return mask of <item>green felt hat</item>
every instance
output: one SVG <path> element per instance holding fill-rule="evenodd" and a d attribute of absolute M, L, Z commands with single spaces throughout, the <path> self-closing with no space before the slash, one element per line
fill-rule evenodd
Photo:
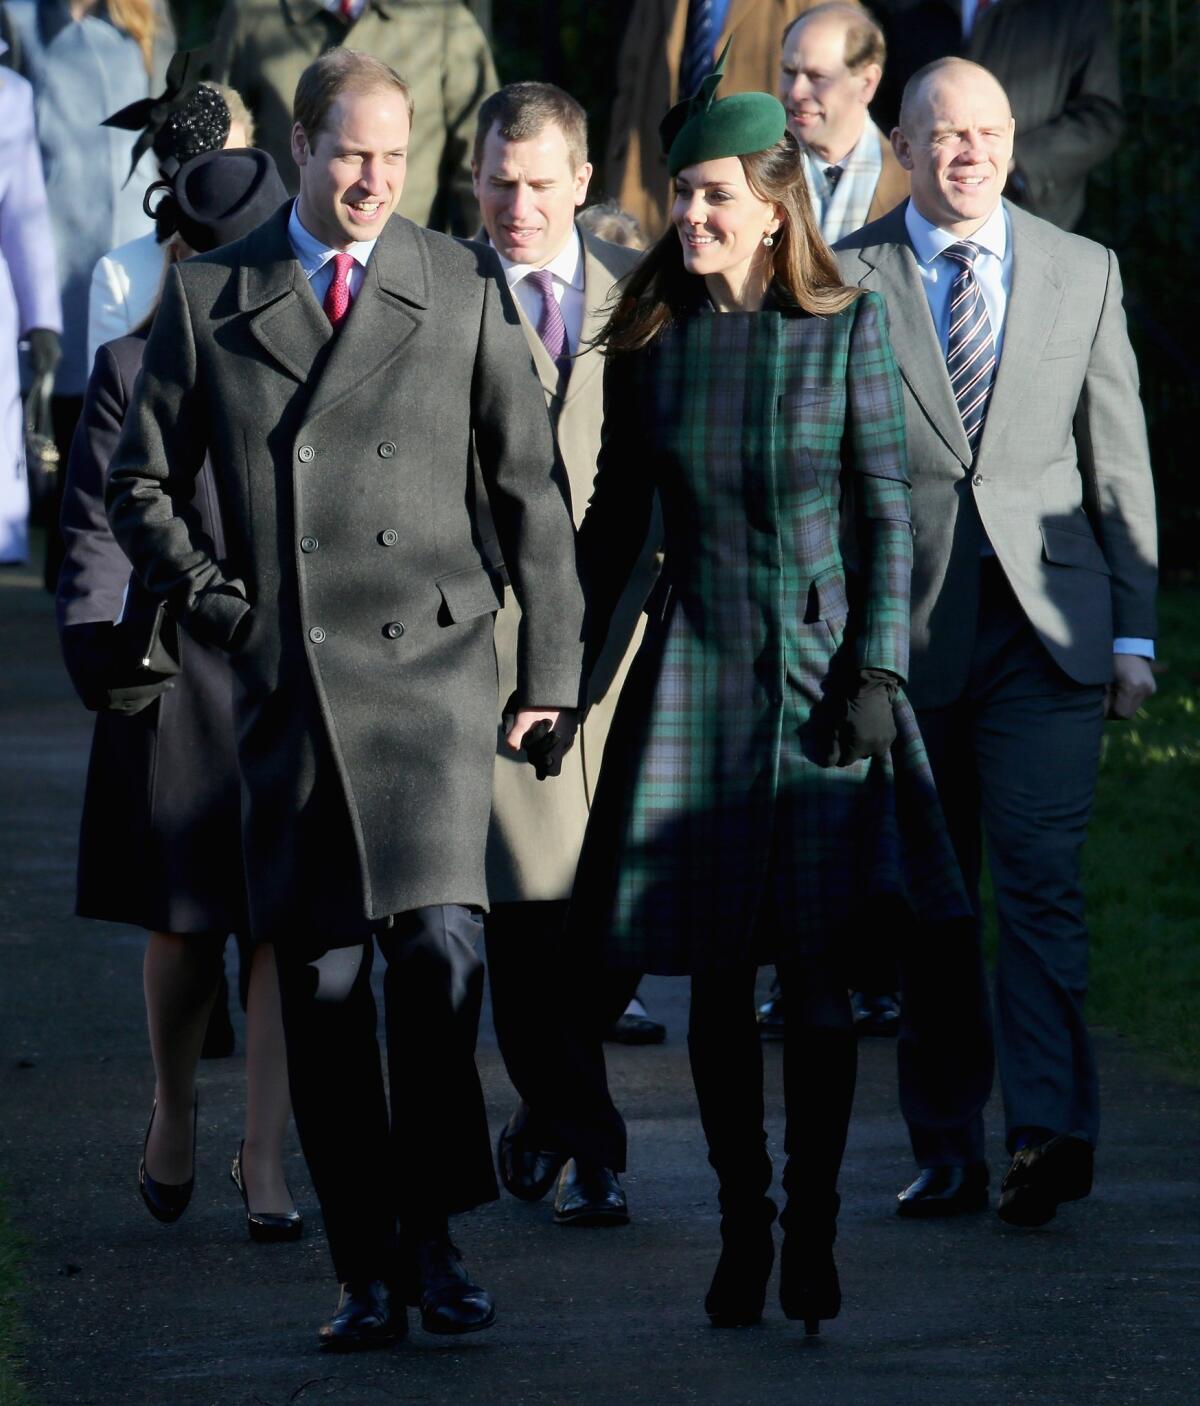
<path fill-rule="evenodd" d="M 763 92 L 741 93 L 717 101 L 714 94 L 722 78 L 731 40 L 727 40 L 712 72 L 704 78 L 693 96 L 675 105 L 662 120 L 659 130 L 663 149 L 667 154 L 669 172 L 673 176 L 686 167 L 703 161 L 747 154 L 768 149 L 781 140 L 786 129 L 786 112 L 781 102 L 773 96 Z"/>

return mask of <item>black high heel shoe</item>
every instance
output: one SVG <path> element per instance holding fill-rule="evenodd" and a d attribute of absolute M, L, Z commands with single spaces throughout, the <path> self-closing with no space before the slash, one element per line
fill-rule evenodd
<path fill-rule="evenodd" d="M 296 1209 L 285 1213 L 266 1213 L 252 1212 L 249 1207 L 242 1167 L 244 1144 L 243 1139 L 231 1166 L 230 1177 L 241 1196 L 245 1210 L 248 1234 L 251 1240 L 261 1243 L 274 1243 L 299 1240 L 303 1232 L 303 1217 Z"/>
<path fill-rule="evenodd" d="M 167 1184 L 155 1180 L 146 1169 L 145 1154 L 157 1107 L 157 1100 L 154 1101 L 144 1140 L 143 1152 L 138 1171 L 139 1189 L 143 1200 L 153 1217 L 164 1223 L 173 1223 L 182 1216 L 190 1201 L 194 1185 L 195 1148 L 198 1101 L 196 1096 L 193 1105 L 193 1174 L 184 1184 Z"/>
<path fill-rule="evenodd" d="M 752 1211 L 723 1215 L 721 1222 L 722 1251 L 705 1302 L 705 1310 L 713 1326 L 723 1328 L 751 1326 L 761 1321 L 768 1281 L 774 1261 L 774 1244 L 772 1226 L 776 1216 L 776 1207 L 768 1197 L 763 1199 Z"/>
<path fill-rule="evenodd" d="M 779 1292 L 781 1308 L 789 1320 L 804 1320 L 806 1335 L 819 1335 L 820 1321 L 837 1318 L 841 1305 L 841 1289 L 832 1247 L 836 1238 L 840 1198 L 835 1192 L 824 1196 L 791 1196 L 781 1219 L 785 1231 L 781 1255 Z"/>

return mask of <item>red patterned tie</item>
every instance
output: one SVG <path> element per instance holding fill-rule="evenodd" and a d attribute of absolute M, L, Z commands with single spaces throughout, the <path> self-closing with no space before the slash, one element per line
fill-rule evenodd
<path fill-rule="evenodd" d="M 346 253 L 337 253 L 333 256 L 334 276 L 326 294 L 323 306 L 333 328 L 336 332 L 344 320 L 351 305 L 351 294 L 349 284 L 349 275 L 355 261 L 352 256 Z"/>

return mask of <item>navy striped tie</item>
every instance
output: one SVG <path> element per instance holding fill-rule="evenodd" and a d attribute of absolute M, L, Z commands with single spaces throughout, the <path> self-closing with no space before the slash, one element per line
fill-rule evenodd
<path fill-rule="evenodd" d="M 950 324 L 947 345 L 947 366 L 956 400 L 973 456 L 977 452 L 996 371 L 995 343 L 986 305 L 972 267 L 980 251 L 976 245 L 959 241 L 941 252 L 960 266 L 951 286 L 950 301 Z"/>
<path fill-rule="evenodd" d="M 717 36 L 714 32 L 712 0 L 689 0 L 683 52 L 681 61 L 679 95 L 681 99 L 691 97 L 698 91 L 701 82 L 712 70 Z"/>

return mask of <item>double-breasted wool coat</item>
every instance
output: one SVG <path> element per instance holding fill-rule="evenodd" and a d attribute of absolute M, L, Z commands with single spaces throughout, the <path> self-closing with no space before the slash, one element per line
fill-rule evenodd
<path fill-rule="evenodd" d="M 253 932 L 261 939 L 337 945 L 403 910 L 448 903 L 486 906 L 484 859 L 498 703 L 492 620 L 503 596 L 495 561 L 503 559 L 524 612 L 518 656 L 520 697 L 531 705 L 574 705 L 580 688 L 582 599 L 573 551 L 573 529 L 541 390 L 495 255 L 392 217 L 378 238 L 351 310 L 336 337 L 291 249 L 286 205 L 249 237 L 173 268 L 147 347 L 139 393 L 118 447 L 107 493 L 110 522 L 146 588 L 171 600 L 185 629 L 231 654 L 237 683 L 238 760 L 244 784 L 244 849 Z M 203 546 L 189 500 L 206 451 L 212 460 L 227 554 L 219 561 Z"/>
<path fill-rule="evenodd" d="M 160 698 L 132 716 L 103 710 L 96 717 L 80 828 L 76 912 L 82 916 L 174 933 L 226 933 L 246 930 L 246 907 L 241 848 L 240 785 L 235 756 L 232 671 L 221 651 L 181 634 L 179 675 Z M 109 684 L 116 647 L 113 622 L 122 614 L 130 581 L 130 562 L 113 538 L 104 509 L 104 485 L 144 354 L 145 335 L 130 335 L 100 347 L 68 462 L 61 517 L 65 553 L 57 588 L 57 616 L 65 663 L 86 702 Z M 199 532 L 219 559 L 225 555 L 212 472 L 206 463 L 196 479 L 194 504 Z"/>
<path fill-rule="evenodd" d="M 492 816 L 488 839 L 487 874 L 491 902 L 551 901 L 568 899 L 617 697 L 644 630 L 643 606 L 657 576 L 657 535 L 652 531 L 616 607 L 603 653 L 591 675 L 588 707 L 558 778 L 540 782 L 522 756 L 506 745 L 502 727 L 497 742 Z M 520 308 L 522 326 L 534 358 L 567 477 L 574 521 L 581 523 L 593 488 L 603 415 L 603 355 L 592 343 L 604 324 L 615 284 L 636 265 L 641 253 L 583 233 L 585 314 L 580 347 L 564 389 L 558 368 Z M 502 700 L 515 688 L 520 611 L 509 588 L 504 609 L 497 617 L 495 638 Z"/>
<path fill-rule="evenodd" d="M 643 537 L 653 491 L 660 494 L 666 536 L 663 575 L 643 644 L 619 700 L 571 901 L 573 925 L 603 947 L 612 963 L 667 974 L 704 971 L 828 950 L 870 895 L 901 894 L 927 916 L 961 916 L 968 908 L 912 710 L 901 695 L 894 706 L 899 735 L 889 757 L 828 769 L 817 764 L 830 678 L 865 667 L 907 673 L 908 591 L 912 554 L 902 398 L 881 300 L 868 294 L 837 315 L 816 318 L 773 303 L 757 313 L 715 314 L 697 282 L 697 307 L 676 319 L 646 350 L 613 355 L 606 370 L 606 427 L 594 497 L 581 530 L 580 548 L 594 630 L 602 632 L 615 591 Z"/>

